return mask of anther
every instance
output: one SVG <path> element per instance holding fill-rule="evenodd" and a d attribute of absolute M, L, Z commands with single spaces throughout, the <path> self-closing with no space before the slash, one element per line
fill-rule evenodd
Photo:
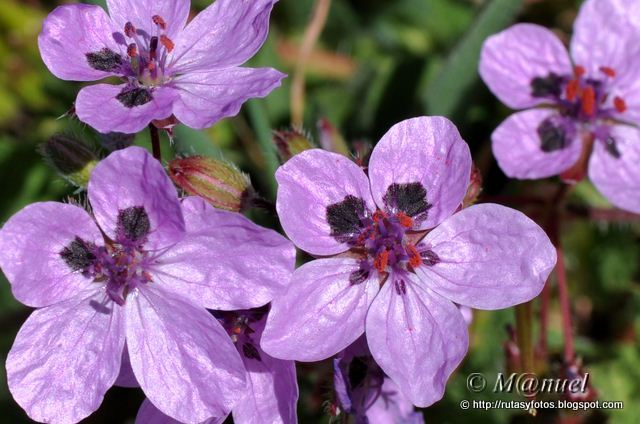
<path fill-rule="evenodd" d="M 162 17 L 158 15 L 154 15 L 152 18 L 153 21 L 155 25 L 156 25 L 163 30 L 166 30 L 166 26 L 167 26 L 165 21 Z"/>
<path fill-rule="evenodd" d="M 611 78 L 615 78 L 616 74 L 615 70 L 613 68 L 602 66 L 604 67 L 600 67 L 600 71 L 602 72 L 606 75 Z"/>
<path fill-rule="evenodd" d="M 409 255 L 409 263 L 414 269 L 419 267 L 422 263 L 422 259 L 419 253 L 415 247 L 415 246 L 409 244 L 409 245 L 406 246 L 406 250 Z"/>
<path fill-rule="evenodd" d="M 151 37 L 149 46 L 150 46 L 149 50 L 149 54 L 151 61 L 156 60 L 157 56 L 158 41 L 158 37 L 154 36 L 152 37 Z"/>
<path fill-rule="evenodd" d="M 400 211 L 397 215 L 399 222 L 403 227 L 408 228 L 412 228 L 414 223 L 413 224 L 413 219 L 404 213 Z"/>
<path fill-rule="evenodd" d="M 626 111 L 627 109 L 626 102 L 621 98 L 617 96 L 614 99 L 614 106 L 616 110 L 620 113 L 622 113 Z"/>
<path fill-rule="evenodd" d="M 381 220 L 386 217 L 386 214 L 383 212 L 379 210 L 378 210 L 373 214 L 373 218 L 374 222 L 378 223 Z"/>
<path fill-rule="evenodd" d="M 173 50 L 175 46 L 174 42 L 168 37 L 164 34 L 160 36 L 160 42 L 166 49 L 170 54 Z"/>
<path fill-rule="evenodd" d="M 134 37 L 136 33 L 136 29 L 134 25 L 130 22 L 128 22 L 125 24 L 124 31 L 125 35 L 130 38 L 132 38 Z"/>
<path fill-rule="evenodd" d="M 584 90 L 582 96 L 582 111 L 588 116 L 593 116 L 595 113 L 596 102 L 595 95 L 595 89 L 591 86 L 587 86 Z"/>
<path fill-rule="evenodd" d="M 381 273 L 385 272 L 386 268 L 387 268 L 389 256 L 389 252 L 386 250 L 382 251 L 384 252 L 379 253 L 376 257 L 374 261 L 374 265 L 377 270 Z"/>
<path fill-rule="evenodd" d="M 574 74 L 579 78 L 583 76 L 586 72 L 584 67 L 579 65 L 578 65 L 574 67 Z"/>
<path fill-rule="evenodd" d="M 579 88 L 579 82 L 577 79 L 573 79 L 567 84 L 566 89 L 566 94 L 565 92 L 567 99 L 571 102 L 575 100 L 578 94 Z"/>
<path fill-rule="evenodd" d="M 128 45 L 127 49 L 127 53 L 130 58 L 133 58 L 138 56 L 138 52 L 136 43 L 132 43 Z"/>

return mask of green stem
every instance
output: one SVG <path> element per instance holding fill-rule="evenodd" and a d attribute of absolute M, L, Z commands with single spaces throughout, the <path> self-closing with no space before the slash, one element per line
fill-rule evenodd
<path fill-rule="evenodd" d="M 520 352 L 521 362 L 521 372 L 534 372 L 534 355 L 532 339 L 533 335 L 533 324 L 532 301 L 516 306 L 515 310 L 516 314 L 516 327 L 517 341 Z"/>

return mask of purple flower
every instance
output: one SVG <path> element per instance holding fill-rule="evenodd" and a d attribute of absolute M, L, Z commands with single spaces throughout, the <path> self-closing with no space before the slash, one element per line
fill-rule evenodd
<path fill-rule="evenodd" d="M 344 349 L 365 332 L 372 355 L 385 373 L 416 406 L 427 406 L 441 398 L 448 378 L 466 353 L 468 342 L 467 325 L 456 304 L 482 309 L 499 309 L 527 301 L 539 293 L 556 260 L 555 250 L 543 230 L 520 212 L 495 204 L 475 205 L 454 214 L 464 197 L 470 177 L 471 159 L 469 149 L 452 123 L 443 117 L 421 117 L 396 124 L 379 142 L 371 154 L 367 177 L 362 169 L 344 156 L 316 149 L 302 152 L 285 163 L 275 174 L 279 184 L 277 209 L 284 230 L 296 245 L 314 255 L 331 256 L 312 261 L 297 269 L 285 294 L 274 299 L 261 343 L 263 349 L 274 357 L 307 361 L 322 360 Z"/>
<path fill-rule="evenodd" d="M 120 85 L 103 84 L 89 85 L 79 92 L 75 107 L 79 118 L 104 134 L 111 131 L 133 133 L 140 131 L 152 121 L 174 117 L 192 128 L 206 128 L 222 118 L 235 115 L 246 100 L 255 97 L 263 97 L 279 86 L 284 74 L 270 68 L 245 68 L 240 66 L 255 54 L 267 38 L 269 14 L 277 0 L 217 0 L 186 25 L 190 7 L 190 0 L 107 0 L 109 15 L 99 6 L 76 4 L 59 6 L 46 18 L 38 41 L 43 60 L 52 73 L 63 80 L 96 81 L 113 75 L 124 80 Z"/>
<path fill-rule="evenodd" d="M 415 411 L 412 403 L 400 391 L 393 381 L 386 376 L 375 362 L 369 351 L 365 337 L 361 336 L 358 340 L 337 355 L 333 361 L 334 369 L 334 386 L 339 404 L 344 412 L 355 416 L 355 424 L 424 424 L 424 419 L 421 413 Z"/>
<path fill-rule="evenodd" d="M 294 362 L 272 358 L 260 348 L 259 342 L 266 320 L 266 308 L 256 310 L 216 313 L 233 340 L 247 370 L 248 383 L 244 393 L 240 397 L 233 410 L 233 421 L 237 424 L 272 423 L 292 424 L 297 423 L 296 405 L 298 397 L 298 389 Z M 156 408 L 149 400 L 145 400 L 138 413 L 135 424 L 179 424 L 181 423 L 168 417 Z M 206 424 L 222 423 L 226 417 L 208 420 Z"/>
<path fill-rule="evenodd" d="M 544 178 L 569 171 L 569 178 L 580 179 L 588 163 L 588 175 L 598 190 L 617 207 L 640 213 L 640 129 L 636 126 L 640 121 L 640 31 L 629 22 L 631 0 L 586 0 L 575 22 L 570 57 L 562 43 L 551 31 L 538 25 L 518 24 L 488 39 L 483 46 L 480 63 L 480 74 L 493 93 L 504 103 L 514 109 L 528 109 L 509 116 L 492 134 L 493 151 L 501 168 L 508 176 L 523 179 Z"/>
<path fill-rule="evenodd" d="M 226 415 L 246 388 L 243 363 L 225 330 L 205 308 L 228 309 L 252 308 L 265 304 L 284 287 L 294 267 L 294 247 L 276 232 L 258 227 L 239 214 L 216 210 L 197 197 L 179 201 L 176 191 L 160 163 L 139 147 L 131 147 L 112 153 L 93 170 L 87 191 L 93 214 L 75 205 L 50 202 L 32 204 L 13 216 L 0 231 L 0 264 L 18 300 L 36 309 L 22 327 L 7 358 L 7 380 L 12 395 L 34 420 L 55 423 L 79 421 L 98 408 L 107 389 L 117 381 L 125 386 L 133 383 L 127 375 L 133 374 L 147 396 L 166 414 L 189 423 Z"/>

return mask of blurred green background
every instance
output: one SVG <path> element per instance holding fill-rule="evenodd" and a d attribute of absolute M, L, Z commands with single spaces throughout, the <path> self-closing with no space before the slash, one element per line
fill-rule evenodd
<path fill-rule="evenodd" d="M 326 26 L 307 65 L 304 128 L 317 140 L 316 122 L 326 117 L 349 140 L 368 140 L 374 143 L 393 123 L 418 115 L 446 115 L 455 122 L 469 145 L 484 179 L 484 196 L 551 196 L 558 181 L 522 182 L 506 180 L 490 154 L 490 133 L 511 112 L 497 101 L 477 77 L 477 60 L 483 39 L 516 21 L 536 22 L 554 29 L 563 40 L 568 40 L 580 0 L 333 0 Z M 490 377 L 505 369 L 504 343 L 507 338 L 506 325 L 514 322 L 514 311 L 475 312 L 471 332 L 471 348 L 467 359 L 449 382 L 444 400 L 424 411 L 427 423 L 581 422 L 637 423 L 640 418 L 640 226 L 627 216 L 593 220 L 570 216 L 563 229 L 578 355 L 582 358 L 600 400 L 625 401 L 624 410 L 575 412 L 539 411 L 535 417 L 523 411 L 493 410 L 460 410 L 460 399 L 495 399 L 495 394 L 473 394 L 466 390 L 466 375 L 478 371 Z M 62 115 L 71 107 L 81 83 L 60 81 L 48 72 L 39 57 L 36 41 L 43 17 L 61 2 L 32 0 L 2 0 L 0 15 L 0 222 L 31 202 L 63 199 L 75 191 L 44 163 L 36 149 L 54 133 L 61 132 L 83 139 L 98 153 L 97 135 L 83 124 Z M 163 138 L 164 158 L 170 157 L 170 148 L 179 153 L 201 153 L 228 159 L 250 174 L 254 185 L 264 197 L 273 200 L 275 185 L 272 173 L 279 163 L 271 142 L 272 130 L 288 129 L 290 119 L 290 78 L 267 99 L 248 101 L 240 115 L 203 132 L 177 127 L 173 147 Z M 275 7 L 269 40 L 249 65 L 275 67 L 292 75 L 300 46 L 314 4 L 313 0 L 281 0 Z M 332 401 L 330 364 L 299 364 L 300 397 L 299 414 L 301 422 L 330 422 L 324 407 Z M 113 388 L 100 409 L 86 422 L 105 423 L 131 422 L 143 397 L 139 390 Z M 0 283 L 0 354 L 3 362 L 19 327 L 31 311 L 14 300 L 4 279 Z M 560 317 L 554 288 L 552 295 L 549 336 L 550 372 L 559 367 L 562 348 Z M 576 210 L 611 207 L 586 181 L 578 184 L 569 201 Z M 0 379 L 0 421 L 10 423 L 30 422 L 9 394 L 3 369 Z M 264 224 L 275 226 L 277 221 L 260 211 L 252 216 Z M 209 5 L 209 0 L 193 0 L 193 13 Z M 148 141 L 143 133 L 136 141 L 144 146 Z"/>

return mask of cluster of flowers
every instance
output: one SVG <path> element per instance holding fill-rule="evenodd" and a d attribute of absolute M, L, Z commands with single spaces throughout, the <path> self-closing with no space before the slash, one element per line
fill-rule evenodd
<path fill-rule="evenodd" d="M 395 124 L 375 146 L 366 169 L 344 156 L 314 148 L 294 156 L 277 170 L 277 212 L 287 237 L 258 226 L 239 213 L 216 209 L 199 197 L 180 198 L 161 163 L 138 146 L 116 150 L 93 169 L 87 189 L 88 207 L 51 202 L 31 204 L 8 220 L 0 232 L 0 264 L 18 301 L 36 309 L 19 331 L 6 363 L 9 390 L 33 420 L 55 423 L 78 422 L 96 410 L 110 386 L 141 387 L 147 397 L 136 418 L 139 423 L 219 423 L 231 413 L 237 423 L 295 422 L 298 392 L 294 361 L 317 361 L 335 357 L 335 388 L 340 406 L 362 422 L 423 422 L 412 406 L 427 407 L 442 398 L 447 380 L 468 352 L 468 330 L 463 308 L 499 309 L 525 302 L 538 295 L 556 262 L 556 251 L 541 228 L 520 212 L 493 203 L 462 207 L 473 166 L 469 148 L 451 122 L 441 117 L 419 117 Z M 138 132 L 148 125 L 185 124 L 198 129 L 235 114 L 246 99 L 267 95 L 284 76 L 276 70 L 239 67 L 265 42 L 273 0 L 218 0 L 187 24 L 189 0 L 136 1 L 108 0 L 109 16 L 101 7 L 77 4 L 60 6 L 46 18 L 39 42 L 44 63 L 59 78 L 84 81 L 120 76 L 124 83 L 89 85 L 80 91 L 75 107 L 78 118 L 100 131 Z M 598 7 L 615 8 L 608 1 L 588 0 L 578 20 L 574 49 L 579 66 L 571 66 L 558 41 L 542 28 L 520 24 L 488 40 L 482 55 L 481 74 L 500 98 L 513 107 L 554 106 L 516 114 L 495 131 L 494 149 L 504 171 L 516 177 L 541 177 L 564 171 L 579 159 L 585 133 L 598 142 L 589 168 L 594 182 L 616 205 L 638 210 L 637 186 L 624 184 L 637 177 L 638 130 L 626 122 L 640 115 L 640 101 L 633 103 L 634 74 L 640 67 L 594 44 L 612 41 L 594 28 L 603 24 Z M 318 258 L 295 269 L 295 246 Z"/>

